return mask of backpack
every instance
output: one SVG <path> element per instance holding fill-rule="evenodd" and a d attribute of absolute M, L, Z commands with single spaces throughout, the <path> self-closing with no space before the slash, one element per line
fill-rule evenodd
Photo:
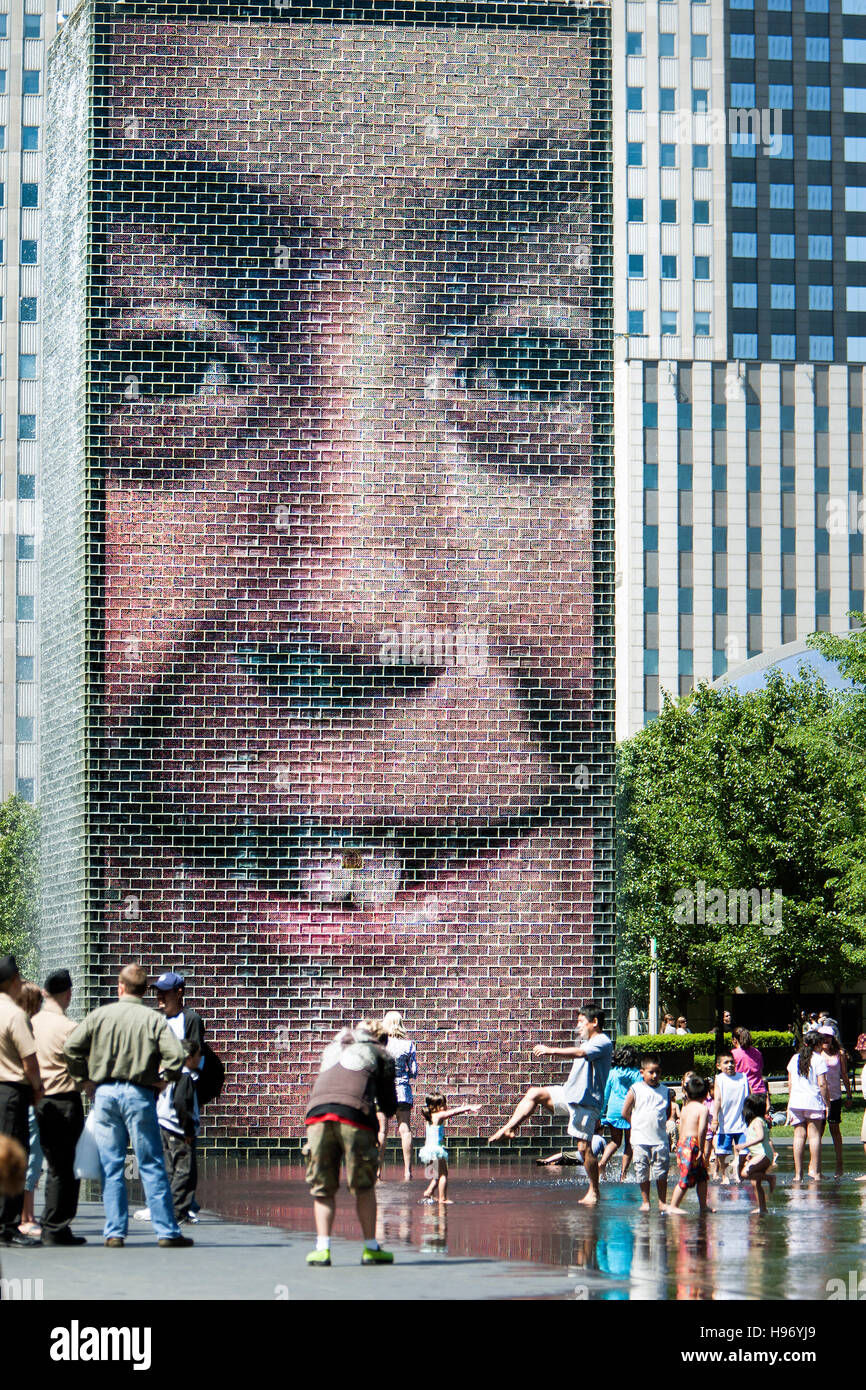
<path fill-rule="evenodd" d="M 202 1046 L 203 1064 L 196 1085 L 196 1092 L 200 1108 L 218 1098 L 223 1090 L 225 1079 L 225 1065 L 205 1040 Z"/>

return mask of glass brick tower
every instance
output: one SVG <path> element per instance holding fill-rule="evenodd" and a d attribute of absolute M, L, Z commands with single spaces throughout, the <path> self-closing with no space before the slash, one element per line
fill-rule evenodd
<path fill-rule="evenodd" d="M 849 609 L 863 607 L 862 375 L 866 352 L 866 9 L 865 0 L 688 0 L 617 1 L 614 11 L 616 169 L 628 195 L 616 236 L 618 372 L 618 733 L 625 737 L 657 713 L 662 690 L 684 694 L 699 679 L 713 679 L 740 662 L 817 630 L 844 629 Z"/>

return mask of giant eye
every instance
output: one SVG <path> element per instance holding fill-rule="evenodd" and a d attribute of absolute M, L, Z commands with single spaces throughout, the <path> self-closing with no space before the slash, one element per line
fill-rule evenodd
<path fill-rule="evenodd" d="M 588 384 L 591 365 L 588 353 L 580 341 L 522 331 L 501 333 L 475 343 L 471 351 L 457 360 L 454 379 L 463 390 L 498 394 L 516 402 L 550 403 L 562 395 L 576 392 L 582 384 Z"/>
<path fill-rule="evenodd" d="M 249 389 L 249 373 L 243 363 L 225 346 L 193 334 L 176 334 L 126 342 L 111 353 L 110 370 L 111 395 L 128 401 L 143 400 L 151 401 L 185 397 L 200 399 L 216 396 L 221 393 L 234 394 Z"/>

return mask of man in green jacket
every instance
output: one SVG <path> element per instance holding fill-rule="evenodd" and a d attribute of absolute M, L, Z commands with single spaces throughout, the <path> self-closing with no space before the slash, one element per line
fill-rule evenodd
<path fill-rule="evenodd" d="M 193 1240 L 182 1235 L 174 1217 L 171 1193 L 163 1156 L 156 1111 L 156 1095 L 163 1085 L 178 1078 L 185 1060 L 185 1050 L 159 1013 L 143 1004 L 148 975 L 140 964 L 129 964 L 120 971 L 117 1002 L 93 1010 L 66 1040 L 64 1052 L 70 1076 L 94 1086 L 95 1134 L 103 1175 L 103 1197 L 106 1213 L 104 1244 L 111 1247 L 123 1247 L 128 1227 L 128 1207 L 124 1168 L 127 1146 L 132 1144 L 159 1245 L 170 1249 L 193 1246 Z"/>

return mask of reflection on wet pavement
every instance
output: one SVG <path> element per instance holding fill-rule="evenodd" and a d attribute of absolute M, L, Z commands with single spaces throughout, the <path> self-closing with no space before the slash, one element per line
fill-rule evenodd
<path fill-rule="evenodd" d="M 847 1290 L 852 1270 L 858 1279 L 866 1252 L 866 1184 L 855 1179 L 865 1169 L 861 1149 L 845 1146 L 846 1176 L 800 1187 L 792 1183 L 790 1149 L 781 1153 L 779 1182 L 765 1219 L 755 1215 L 751 1190 L 711 1186 L 712 1216 L 699 1219 L 694 1194 L 687 1195 L 683 1218 L 639 1213 L 640 1191 L 632 1181 L 603 1180 L 601 1204 L 593 1210 L 577 1205 L 586 1188 L 585 1179 L 571 1169 L 541 1175 L 531 1162 L 451 1167 L 449 1190 L 453 1206 L 422 1204 L 423 1176 L 406 1185 L 399 1169 L 388 1167 L 379 1190 L 379 1240 L 397 1253 L 402 1245 L 437 1256 L 480 1256 L 569 1269 L 574 1298 L 611 1300 L 708 1299 L 723 1300 L 826 1299 L 841 1278 Z M 300 1164 L 218 1166 L 211 1162 L 198 1188 L 201 1205 L 228 1218 L 253 1221 L 299 1231 L 312 1230 L 312 1209 Z M 334 1234 L 357 1238 L 352 1199 L 341 1189 Z M 833 1163 L 825 1148 L 825 1165 Z"/>

